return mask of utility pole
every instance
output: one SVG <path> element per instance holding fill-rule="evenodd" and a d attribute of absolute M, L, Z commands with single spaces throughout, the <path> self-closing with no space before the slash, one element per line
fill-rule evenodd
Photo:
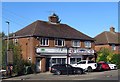
<path fill-rule="evenodd" d="M 69 75 L 68 65 L 68 61 L 69 53 L 69 47 L 67 47 L 67 75 Z"/>
<path fill-rule="evenodd" d="M 6 64 L 8 64 L 8 60 L 9 50 L 9 28 L 10 24 L 9 26 L 10 22 L 8 21 L 5 22 L 9 25 L 8 26 L 7 34 L 8 32 L 7 36 L 8 34 L 7 39 L 7 53 L 6 60 L 7 60 Z"/>

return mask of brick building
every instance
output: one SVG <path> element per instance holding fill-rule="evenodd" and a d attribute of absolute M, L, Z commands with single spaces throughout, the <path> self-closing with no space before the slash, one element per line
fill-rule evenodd
<path fill-rule="evenodd" d="M 94 39 L 96 40 L 95 43 L 95 50 L 98 51 L 102 48 L 107 48 L 117 54 L 120 54 L 120 38 L 119 40 L 120 33 L 119 32 L 115 32 L 115 28 L 114 27 L 110 27 L 110 31 L 105 31 L 97 35 Z"/>
<path fill-rule="evenodd" d="M 28 60 L 36 64 L 36 69 L 39 73 L 40 72 L 48 71 L 50 67 L 54 64 L 59 63 L 66 63 L 67 61 L 67 50 L 69 54 L 68 60 L 68 64 L 77 62 L 83 59 L 91 59 L 95 57 L 94 54 L 95 53 L 94 50 L 95 45 L 94 43 L 94 39 L 80 32 L 66 24 L 64 24 L 60 23 L 59 17 L 54 13 L 54 14 L 48 17 L 49 21 L 46 21 L 38 20 L 29 25 L 22 29 L 16 32 L 15 33 L 13 39 L 13 40 L 15 43 L 19 43 L 21 45 L 22 53 L 22 57 L 26 60 Z M 66 49 L 69 47 L 69 50 Z"/>

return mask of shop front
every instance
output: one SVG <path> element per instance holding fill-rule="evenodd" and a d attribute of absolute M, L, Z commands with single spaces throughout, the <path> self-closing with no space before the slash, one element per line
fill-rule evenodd
<path fill-rule="evenodd" d="M 38 68 L 37 71 L 43 72 L 43 70 L 45 71 L 49 71 L 52 65 L 57 64 L 63 64 L 67 63 L 68 60 L 68 64 L 73 64 L 78 62 L 86 58 L 93 57 L 94 57 L 94 50 L 90 49 L 86 49 L 76 48 L 78 49 L 70 48 L 67 52 L 67 49 L 65 48 L 36 48 L 36 67 Z"/>

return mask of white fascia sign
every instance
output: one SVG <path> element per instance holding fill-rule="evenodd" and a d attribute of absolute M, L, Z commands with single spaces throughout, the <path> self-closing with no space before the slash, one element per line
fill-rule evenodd
<path fill-rule="evenodd" d="M 54 53 L 52 54 L 56 53 L 61 54 L 66 54 L 67 53 L 67 49 L 65 48 L 36 48 L 36 53 Z M 74 49 L 70 48 L 68 52 L 71 54 L 94 54 L 94 50 L 92 49 L 81 49 L 83 48 Z"/>

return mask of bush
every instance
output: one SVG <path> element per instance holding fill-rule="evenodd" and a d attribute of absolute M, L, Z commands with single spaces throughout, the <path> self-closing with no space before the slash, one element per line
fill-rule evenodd
<path fill-rule="evenodd" d="M 13 68 L 14 72 L 15 73 L 19 76 L 20 75 L 21 75 L 34 73 L 34 69 L 33 69 L 35 65 L 31 63 L 26 60 L 21 60 L 20 62 L 15 65 L 13 65 L 14 70 Z"/>
<path fill-rule="evenodd" d="M 114 54 L 114 57 L 113 55 L 111 63 L 115 63 L 120 70 L 120 54 Z"/>

